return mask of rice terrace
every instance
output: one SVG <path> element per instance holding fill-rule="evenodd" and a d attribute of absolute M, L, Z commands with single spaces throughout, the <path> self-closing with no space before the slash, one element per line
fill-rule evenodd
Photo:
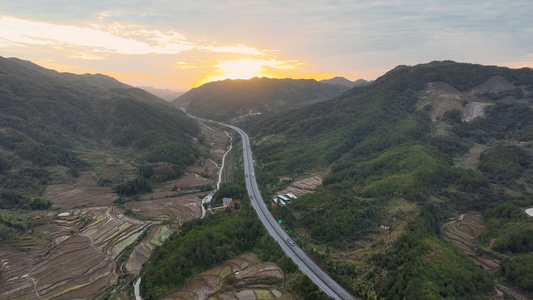
<path fill-rule="evenodd" d="M 23 236 L 15 242 L 0 248 L 0 268 L 4 282 L 0 287 L 0 299 L 75 299 L 101 298 L 113 293 L 120 299 L 128 299 L 128 292 L 122 290 L 130 289 L 132 279 L 138 275 L 142 266 L 155 246 L 160 244 L 184 222 L 202 216 L 201 199 L 208 193 L 204 188 L 213 186 L 218 171 L 216 163 L 220 164 L 221 156 L 227 149 L 229 138 L 225 132 L 204 129 L 206 136 L 210 141 L 213 160 L 206 160 L 201 167 L 195 166 L 190 168 L 184 177 L 163 183 L 151 193 L 146 194 L 138 201 L 128 202 L 123 205 L 116 205 L 117 196 L 110 188 L 98 186 L 94 179 L 98 176 L 107 176 L 112 173 L 119 174 L 127 174 L 128 163 L 119 163 L 118 159 L 106 158 L 103 173 L 86 172 L 79 175 L 75 182 L 51 185 L 47 187 L 43 197 L 53 202 L 52 211 L 33 211 L 30 222 L 39 224 L 32 233 Z M 6 212 L 2 218 L 7 218 Z"/>

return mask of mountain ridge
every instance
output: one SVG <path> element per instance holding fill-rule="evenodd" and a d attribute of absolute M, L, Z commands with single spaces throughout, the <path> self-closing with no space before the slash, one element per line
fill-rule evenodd
<path fill-rule="evenodd" d="M 142 89 L 165 100 L 169 102 L 172 101 L 180 96 L 185 93 L 185 91 L 181 91 L 170 89 L 166 89 L 156 88 L 149 86 L 138 86 L 138 88 Z"/>
<path fill-rule="evenodd" d="M 240 79 L 230 79 L 207 83 L 199 87 L 192 89 L 171 102 L 184 107 L 191 113 L 198 116 L 227 122 L 249 115 L 259 114 L 263 116 L 272 114 L 279 111 L 321 101 L 338 95 L 347 89 L 346 87 L 320 83 L 313 79 L 277 79 L 262 77 L 256 77 L 248 80 Z"/>
<path fill-rule="evenodd" d="M 322 185 L 298 195 L 298 199 L 284 206 L 271 205 L 275 218 L 283 220 L 292 237 L 313 248 L 309 253 L 322 261 L 325 267 L 357 295 L 388 299 L 491 298 L 495 293 L 493 278 L 505 273 L 507 279 L 524 288 L 520 283 L 530 276 L 525 272 L 515 277 L 506 266 L 524 263 L 523 257 L 530 259 L 533 248 L 524 249 L 511 242 L 513 236 L 520 236 L 533 245 L 533 237 L 526 238 L 533 225 L 522 208 L 533 206 L 533 200 L 530 195 L 533 172 L 530 162 L 533 157 L 533 70 L 529 68 L 516 69 L 446 61 L 434 61 L 413 66 L 398 66 L 377 79 L 370 85 L 350 89 L 334 98 L 259 120 L 251 120 L 245 125 L 252 140 L 254 157 L 271 195 L 282 194 L 292 186 L 292 182 L 311 177 L 321 179 Z M 483 247 L 487 252 L 476 252 L 479 261 L 491 261 L 493 273 L 489 275 L 441 236 L 441 228 L 445 223 L 464 214 L 482 215 L 486 219 L 477 236 L 483 242 L 475 242 L 473 247 Z M 473 114 L 467 112 L 473 103 L 487 104 Z M 499 222 L 517 222 L 517 227 L 506 229 Z M 505 245 L 492 249 L 488 242 L 492 239 Z M 359 283 L 352 281 L 354 277 L 369 279 Z M 517 212 L 508 220 L 505 211 Z M 522 291 L 532 296 L 533 289 L 527 288 Z"/>
<path fill-rule="evenodd" d="M 46 167 L 57 164 L 67 167 L 66 171 L 76 174 L 76 168 L 83 168 L 75 158 L 74 149 L 101 149 L 113 147 L 132 147 L 145 159 L 152 161 L 164 160 L 178 166 L 189 164 L 189 155 L 196 153 L 192 146 L 192 138 L 198 134 L 198 126 L 182 112 L 168 102 L 145 91 L 120 82 L 112 77 L 100 74 L 88 74 L 78 75 L 47 69 L 27 61 L 11 58 L 0 58 L 0 129 L 1 148 L 14 161 L 21 161 L 43 171 L 26 183 L 13 181 L 7 185 L 5 180 L 0 190 L 5 191 L 9 190 L 27 196 L 40 193 L 42 185 L 35 182 L 41 175 L 47 177 Z M 19 178 L 17 174 L 24 171 L 8 163 L 11 167 L 5 170 L 1 178 Z M 162 151 L 172 150 L 176 153 L 162 158 Z M 19 189 L 30 185 L 35 185 L 32 189 Z M 57 158 L 53 151 L 58 151 Z M 66 179 L 72 175 L 65 175 Z"/>
<path fill-rule="evenodd" d="M 320 80 L 319 82 L 337 85 L 342 85 L 347 87 L 350 88 L 357 86 L 363 86 L 372 83 L 372 81 L 368 81 L 363 79 L 358 79 L 354 81 L 351 81 L 345 78 L 340 76 L 336 76 L 336 77 L 329 79 Z"/>

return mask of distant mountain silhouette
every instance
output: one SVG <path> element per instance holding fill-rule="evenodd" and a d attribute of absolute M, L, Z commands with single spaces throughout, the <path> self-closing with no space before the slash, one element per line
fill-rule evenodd
<path fill-rule="evenodd" d="M 142 89 L 165 100 L 167 101 L 171 101 L 175 99 L 185 93 L 185 91 L 181 91 L 169 89 L 161 89 L 148 86 L 138 86 L 138 88 Z"/>
<path fill-rule="evenodd" d="M 360 86 L 366 85 L 371 83 L 373 81 L 368 81 L 363 79 L 359 79 L 355 81 L 351 81 L 343 77 L 338 76 L 330 79 L 320 80 L 319 82 L 336 85 L 342 85 L 351 88 L 351 87 Z"/>
<path fill-rule="evenodd" d="M 205 84 L 193 89 L 171 102 L 177 105 L 186 107 L 189 112 L 196 115 L 217 120 L 226 121 L 252 114 L 271 115 L 280 111 L 322 101 L 338 95 L 348 88 L 344 86 L 327 84 L 311 79 L 284 79 L 260 78 L 256 77 L 248 80 L 237 79 L 233 80 L 229 79 Z"/>

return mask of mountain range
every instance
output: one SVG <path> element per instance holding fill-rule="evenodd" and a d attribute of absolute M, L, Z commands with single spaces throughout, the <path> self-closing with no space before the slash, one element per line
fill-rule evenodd
<path fill-rule="evenodd" d="M 398 66 L 369 85 L 351 88 L 337 97 L 261 120 L 252 120 L 246 125 L 254 143 L 253 152 L 265 176 L 265 186 L 270 188 L 270 194 L 279 194 L 281 189 L 302 191 L 300 186 L 291 186 L 292 181 L 313 174 L 322 180 L 322 187 L 301 196 L 289 206 L 273 207 L 275 218 L 281 219 L 293 237 L 338 249 L 333 253 L 321 252 L 333 261 L 316 254 L 333 273 L 345 274 L 337 277 L 358 295 L 369 298 L 400 299 L 489 298 L 494 292 L 491 276 L 503 276 L 531 296 L 532 289 L 521 283 L 531 277 L 525 271 L 493 268 L 524 264 L 533 266 L 533 237 L 527 237 L 533 230 L 533 220 L 524 213 L 525 208 L 533 206 L 532 188 L 533 172 L 530 161 L 533 157 L 533 70 L 529 68 L 515 69 L 445 61 L 436 61 L 414 66 Z M 493 274 L 486 273 L 452 245 L 457 245 Z M 444 227 L 449 220 L 462 225 Z M 361 278 L 373 278 L 363 283 L 357 283 Z M 462 221 L 465 215 L 472 219 Z"/>
<path fill-rule="evenodd" d="M 75 149 L 108 149 L 112 147 L 134 147 L 150 162 L 167 161 L 182 167 L 189 163 L 188 156 L 193 153 L 192 138 L 198 134 L 198 125 L 171 104 L 143 90 L 129 86 L 105 75 L 76 75 L 43 68 L 30 62 L 14 58 L 0 58 L 0 128 L 0 142 L 2 149 L 0 182 L 2 195 L 13 195 L 22 199 L 28 199 L 42 192 L 46 182 L 54 181 L 54 177 L 72 177 L 80 169 L 86 168 L 75 153 Z M 65 167 L 61 174 L 50 173 L 50 168 L 57 165 Z M 18 201 L 18 205 L 23 205 L 26 201 Z M 168 151 L 173 154 L 161 154 Z M 102 182 L 110 179 L 101 178 Z"/>
<path fill-rule="evenodd" d="M 359 79 L 354 81 L 351 81 L 343 77 L 338 76 L 333 78 L 324 80 L 320 80 L 319 82 L 331 84 L 336 85 L 340 85 L 345 86 L 349 88 L 366 85 L 371 83 L 373 81 L 368 81 L 363 79 Z"/>
<path fill-rule="evenodd" d="M 176 105 L 185 107 L 189 113 L 202 117 L 224 121 L 229 121 L 255 115 L 268 116 L 287 109 L 294 108 L 321 101 L 338 95 L 348 88 L 342 85 L 333 85 L 305 79 L 277 79 L 262 77 L 256 77 L 248 80 L 232 79 L 208 83 L 196 88 L 194 88 L 172 101 Z"/>
<path fill-rule="evenodd" d="M 205 136 L 196 123 L 176 107 L 181 106 L 194 115 L 237 124 L 249 133 L 256 165 L 255 174 L 264 194 L 277 195 L 296 190 L 299 197 L 288 205 L 269 204 L 276 219 L 283 220 L 283 225 L 295 242 L 350 292 L 364 299 L 499 299 L 517 292 L 532 298 L 533 238 L 533 219 L 523 211 L 533 206 L 533 72 L 531 68 L 514 69 L 448 61 L 437 61 L 411 66 L 398 66 L 372 82 L 346 83 L 347 79 L 335 78 L 326 81 L 258 78 L 212 82 L 191 90 L 175 99 L 170 103 L 141 89 L 132 87 L 105 75 L 59 73 L 16 58 L 0 58 L 0 240 L 12 241 L 17 233 L 40 232 L 20 225 L 24 215 L 33 210 L 49 210 L 52 204 L 41 197 L 47 184 L 73 181 L 82 171 L 92 171 L 99 186 L 113 187 L 119 205 L 151 190 L 151 186 L 183 175 L 185 167 L 193 165 L 198 157 L 209 158 L 213 155 L 204 149 Z M 180 235 L 173 235 L 168 242 L 162 243 L 146 265 L 152 277 L 143 281 L 144 294 L 162 295 L 176 287 L 173 278 L 186 282 L 202 269 L 175 253 L 203 253 L 205 266 L 213 266 L 244 251 L 258 251 L 263 259 L 276 261 L 288 275 L 298 268 L 274 257 L 282 254 L 261 230 L 242 201 L 242 214 L 227 211 L 183 225 L 186 243 L 180 243 Z M 244 195 L 242 165 L 239 155 L 233 155 L 232 181 L 220 189 Z M 271 284 L 281 289 L 297 280 L 303 299 L 306 294 L 305 280 L 273 279 Z M 237 276 L 223 280 L 224 290 L 238 290 L 243 287 Z M 110 174 L 101 171 L 113 167 L 117 161 L 128 161 L 128 170 Z M 162 169 L 173 171 L 171 175 L 160 177 Z M 313 291 L 312 298 L 324 299 Z M 195 240 L 194 233 L 201 234 L 201 240 Z"/>
<path fill-rule="evenodd" d="M 185 93 L 184 91 L 181 91 L 169 89 L 163 89 L 146 86 L 138 86 L 138 88 L 142 89 L 165 100 L 167 101 L 171 101 L 175 99 Z"/>

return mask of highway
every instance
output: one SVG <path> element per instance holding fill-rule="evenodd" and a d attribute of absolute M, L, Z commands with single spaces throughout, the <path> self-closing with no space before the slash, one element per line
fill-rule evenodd
<path fill-rule="evenodd" d="M 216 123 L 231 128 L 241 135 L 243 147 L 243 154 L 245 177 L 247 191 L 250 197 L 250 201 L 258 216 L 270 235 L 275 239 L 282 248 L 286 255 L 290 257 L 303 273 L 307 275 L 321 290 L 334 299 L 357 299 L 349 293 L 335 281 L 313 261 L 307 255 L 297 244 L 291 245 L 288 241 L 289 237 L 268 209 L 262 197 L 256 181 L 253 163 L 252 152 L 248 135 L 241 129 L 232 125 L 220 122 L 198 118 L 191 115 L 188 116 L 201 120 Z"/>

